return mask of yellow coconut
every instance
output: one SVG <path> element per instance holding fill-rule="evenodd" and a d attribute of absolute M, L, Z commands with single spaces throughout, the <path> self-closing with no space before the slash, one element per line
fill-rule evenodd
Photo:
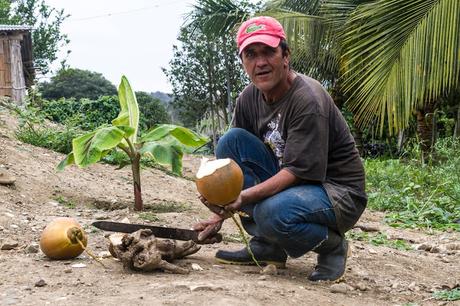
<path fill-rule="evenodd" d="M 210 160 L 203 158 L 195 179 L 198 192 L 211 204 L 220 206 L 224 206 L 236 200 L 240 193 L 243 187 L 244 178 L 242 170 L 236 162 L 229 158 L 223 159 Z"/>
<path fill-rule="evenodd" d="M 82 253 L 87 244 L 87 237 L 81 226 L 73 218 L 61 217 L 55 219 L 49 223 L 41 234 L 40 245 L 42 252 L 50 258 L 55 259 L 70 259 L 76 257 Z"/>

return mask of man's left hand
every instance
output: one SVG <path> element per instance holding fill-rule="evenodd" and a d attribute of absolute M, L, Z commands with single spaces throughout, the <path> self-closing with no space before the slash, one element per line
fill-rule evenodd
<path fill-rule="evenodd" d="M 241 195 L 241 193 L 236 200 L 228 204 L 223 207 L 225 211 L 232 213 L 232 214 L 240 210 L 243 205 L 243 199 Z"/>

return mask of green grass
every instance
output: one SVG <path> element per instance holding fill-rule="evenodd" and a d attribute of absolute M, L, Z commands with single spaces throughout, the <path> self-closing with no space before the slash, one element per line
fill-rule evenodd
<path fill-rule="evenodd" d="M 144 209 L 147 211 L 154 213 L 178 213 L 188 211 L 191 209 L 190 205 L 185 204 L 183 203 L 172 201 L 166 201 L 162 202 L 158 202 L 151 204 L 145 205 Z"/>
<path fill-rule="evenodd" d="M 369 208 L 386 212 L 385 221 L 392 226 L 408 228 L 422 228 L 443 230 L 452 229 L 460 231 L 460 187 L 460 142 L 449 139 L 439 141 L 437 147 L 437 161 L 423 165 L 416 161 L 390 160 L 366 160 L 365 162 Z"/>
<path fill-rule="evenodd" d="M 455 301 L 460 300 L 460 288 L 456 288 L 449 290 L 445 290 L 437 291 L 433 293 L 433 297 L 438 300 L 449 301 Z"/>
<path fill-rule="evenodd" d="M 404 251 L 408 250 L 412 250 L 414 248 L 410 244 L 403 240 L 397 239 L 388 239 L 387 235 L 383 233 L 378 233 L 358 232 L 353 230 L 346 233 L 346 237 L 349 239 L 354 240 L 366 242 L 375 246 L 384 246 Z"/>
<path fill-rule="evenodd" d="M 244 240 L 239 233 L 234 233 L 232 234 L 227 234 L 223 235 L 223 238 L 222 238 L 224 242 L 228 242 L 243 243 L 244 241 Z"/>
<path fill-rule="evenodd" d="M 141 212 L 143 213 L 139 213 L 139 218 L 144 220 L 147 221 L 152 222 L 156 222 L 160 221 L 160 218 L 153 213 L 149 212 Z"/>
<path fill-rule="evenodd" d="M 59 203 L 59 204 L 68 208 L 72 209 L 76 208 L 76 203 L 72 202 L 74 201 L 69 200 L 66 198 L 62 196 L 59 196 L 54 199 Z"/>

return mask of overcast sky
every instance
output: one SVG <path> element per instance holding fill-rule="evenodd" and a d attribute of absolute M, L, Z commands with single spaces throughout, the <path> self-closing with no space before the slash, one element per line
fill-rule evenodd
<path fill-rule="evenodd" d="M 122 75 L 126 75 L 134 90 L 152 92 L 156 91 L 171 92 L 171 87 L 160 67 L 167 67 L 172 55 L 172 46 L 178 43 L 176 39 L 180 28 L 184 21 L 184 15 L 192 10 L 193 0 L 131 0 L 127 1 L 119 0 L 46 0 L 47 4 L 55 8 L 64 9 L 66 13 L 72 15 L 63 23 L 62 32 L 68 35 L 70 42 L 67 48 L 72 50 L 66 62 L 73 68 L 84 69 L 101 73 L 117 87 Z"/>

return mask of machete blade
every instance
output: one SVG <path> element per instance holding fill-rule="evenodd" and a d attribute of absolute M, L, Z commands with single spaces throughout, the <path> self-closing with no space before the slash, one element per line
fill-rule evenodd
<path fill-rule="evenodd" d="M 132 233 L 141 229 L 149 229 L 152 231 L 153 235 L 159 238 L 164 238 L 178 240 L 182 240 L 186 241 L 191 240 L 197 243 L 204 243 L 198 240 L 198 232 L 193 230 L 176 228 L 158 226 L 139 224 L 134 224 L 117 222 L 107 221 L 96 221 L 91 224 L 96 227 L 103 230 L 126 233 Z M 219 234 L 217 234 L 212 238 L 216 238 L 216 242 L 220 242 L 222 240 L 222 236 Z"/>

